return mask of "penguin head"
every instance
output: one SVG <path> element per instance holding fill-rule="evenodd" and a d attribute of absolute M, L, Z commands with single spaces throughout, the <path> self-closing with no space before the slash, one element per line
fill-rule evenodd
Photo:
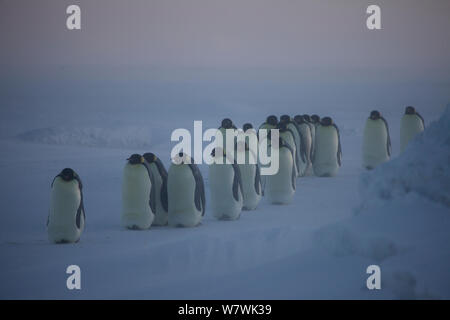
<path fill-rule="evenodd" d="M 62 170 L 59 176 L 65 181 L 72 181 L 75 177 L 75 173 L 73 169 L 69 168 L 66 168 Z"/>
<path fill-rule="evenodd" d="M 314 123 L 319 123 L 320 121 L 320 117 L 316 114 L 315 114 L 310 117 L 313 124 Z"/>
<path fill-rule="evenodd" d="M 233 127 L 233 123 L 230 118 L 226 118 L 224 119 L 223 119 L 221 123 L 221 127 L 225 129 L 232 129 Z"/>
<path fill-rule="evenodd" d="M 144 158 L 141 155 L 137 154 L 133 154 L 127 159 L 129 164 L 133 165 L 140 164 L 144 162 Z"/>
<path fill-rule="evenodd" d="M 253 125 L 250 123 L 245 123 L 243 126 L 243 131 L 245 132 L 249 129 L 253 129 Z"/>
<path fill-rule="evenodd" d="M 408 115 L 414 115 L 416 113 L 415 108 L 411 106 L 407 106 L 405 109 L 405 114 Z"/>
<path fill-rule="evenodd" d="M 333 123 L 333 119 L 332 121 L 331 117 L 324 117 L 323 119 L 322 117 L 320 124 L 323 126 L 331 126 Z"/>
<path fill-rule="evenodd" d="M 304 113 L 303 118 L 306 122 L 311 122 L 311 119 L 309 115 L 305 114 Z"/>
<path fill-rule="evenodd" d="M 143 157 L 148 163 L 152 163 L 156 161 L 157 159 L 156 155 L 152 153 L 145 153 L 144 152 Z"/>
<path fill-rule="evenodd" d="M 374 110 L 370 113 L 370 117 L 368 117 L 372 120 L 376 120 L 380 119 L 381 115 L 379 111 L 375 110 Z"/>
<path fill-rule="evenodd" d="M 280 118 L 280 122 L 285 122 L 287 123 L 291 121 L 291 119 L 289 115 L 282 115 Z"/>
<path fill-rule="evenodd" d="M 294 117 L 294 121 L 298 124 L 300 124 L 304 123 L 304 119 L 303 116 L 299 115 L 297 115 Z"/>
<path fill-rule="evenodd" d="M 280 132 L 283 132 L 287 130 L 287 126 L 286 122 L 282 121 L 280 121 L 277 125 L 277 127 L 275 128 L 279 129 Z"/>
<path fill-rule="evenodd" d="M 189 164 L 193 163 L 193 162 L 189 156 L 185 153 L 183 152 L 179 152 L 172 160 L 172 162 L 176 165 Z"/>
<path fill-rule="evenodd" d="M 267 117 L 266 122 L 267 124 L 275 126 L 277 125 L 278 121 L 277 117 L 275 115 L 271 115 Z"/>

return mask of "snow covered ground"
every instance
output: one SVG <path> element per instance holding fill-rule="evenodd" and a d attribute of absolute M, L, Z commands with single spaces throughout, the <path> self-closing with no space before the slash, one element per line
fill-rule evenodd
<path fill-rule="evenodd" d="M 379 80 L 372 80 L 379 90 L 373 94 L 373 86 L 356 77 L 345 86 L 336 80 L 308 79 L 301 83 L 289 77 L 272 77 L 247 77 L 239 82 L 201 77 L 197 82 L 180 76 L 181 80 L 140 84 L 139 79 L 126 79 L 132 84 L 123 89 L 120 83 L 95 80 L 72 92 L 67 80 L 56 83 L 45 77 L 40 84 L 22 83 L 12 78 L 1 97 L 0 164 L 0 206 L 0 298 L 96 298 L 179 299 L 341 298 L 450 298 L 450 275 L 449 144 L 450 107 L 438 124 L 432 124 L 443 112 L 448 99 L 448 87 L 417 83 L 392 86 Z M 224 116 L 231 117 L 239 127 L 248 120 L 257 126 L 271 113 L 278 114 L 315 113 L 332 116 L 340 127 L 343 152 L 343 166 L 336 178 L 298 178 L 294 203 L 284 206 L 272 206 L 263 200 L 257 210 L 243 213 L 240 220 L 228 222 L 214 220 L 208 209 L 201 227 L 189 229 L 158 227 L 145 231 L 129 231 L 120 227 L 121 190 L 122 171 L 126 158 L 133 153 L 155 152 L 169 166 L 171 130 L 181 127 L 193 130 L 193 120 L 203 120 L 204 128 L 217 127 Z M 53 245 L 48 242 L 45 226 L 52 178 L 64 167 L 73 167 L 83 179 L 87 226 L 80 243 L 73 245 Z M 368 97 L 380 97 L 376 102 L 390 124 L 395 159 L 368 174 L 360 167 L 363 122 L 374 106 L 366 102 Z M 428 129 L 402 156 L 398 156 L 400 118 L 406 104 L 414 104 L 425 118 Z M 72 264 L 80 265 L 82 274 L 82 290 L 69 291 L 66 287 L 66 267 Z M 380 265 L 382 273 L 382 289 L 369 291 L 366 287 L 366 267 L 373 264 Z M 201 166 L 205 182 L 208 187 L 207 167 Z"/>

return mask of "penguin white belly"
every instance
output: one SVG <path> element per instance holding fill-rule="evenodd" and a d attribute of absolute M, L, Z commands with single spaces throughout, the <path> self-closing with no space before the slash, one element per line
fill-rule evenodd
<path fill-rule="evenodd" d="M 196 182 L 191 170 L 188 165 L 173 165 L 169 168 L 168 179 L 168 225 L 176 227 L 194 227 L 201 223 L 202 216 L 202 212 L 198 210 L 195 205 L 195 192 Z"/>
<path fill-rule="evenodd" d="M 310 157 L 311 153 L 311 146 L 312 140 L 310 128 L 308 124 L 304 123 L 303 123 L 299 125 L 302 138 L 303 146 L 305 152 L 304 159 L 300 158 L 300 163 L 299 174 L 300 176 L 304 176 L 308 174 L 310 172 L 311 168 L 311 161 Z"/>
<path fill-rule="evenodd" d="M 283 147 L 279 151 L 279 168 L 278 172 L 274 175 L 270 175 L 266 176 L 265 196 L 266 196 L 269 202 L 276 204 L 288 204 L 292 202 L 293 197 L 295 190 L 292 184 L 292 176 L 294 168 L 293 158 L 291 153 L 288 149 Z"/>
<path fill-rule="evenodd" d="M 134 165 L 126 164 L 124 170 L 122 192 L 122 224 L 124 227 L 136 229 L 148 229 L 151 225 L 154 219 L 154 215 L 150 207 L 150 194 L 152 186 L 147 170 L 144 165 Z"/>
<path fill-rule="evenodd" d="M 152 188 L 155 188 L 155 198 L 156 203 L 155 210 L 156 211 L 152 225 L 157 226 L 162 226 L 167 225 L 168 221 L 168 214 L 165 210 L 162 204 L 161 199 L 161 190 L 163 182 L 163 180 L 160 175 L 155 165 L 151 164 L 150 166 L 153 174 L 154 180 L 154 185 L 152 185 Z"/>
<path fill-rule="evenodd" d="M 388 160 L 389 160 L 389 157 L 387 149 L 387 141 L 388 137 L 386 127 L 383 120 L 374 120 L 368 119 L 364 130 L 363 139 L 363 167 L 371 169 Z"/>
<path fill-rule="evenodd" d="M 424 129 L 423 123 L 421 119 L 416 115 L 404 115 L 401 121 L 400 132 L 400 136 L 401 152 L 403 152 L 411 139 L 413 139 L 417 134 L 421 133 Z"/>
<path fill-rule="evenodd" d="M 77 242 L 79 239 L 84 229 L 84 218 L 82 213 L 81 217 L 80 229 L 76 226 L 76 217 L 78 209 L 80 205 L 81 197 L 78 182 L 74 180 L 68 182 L 64 181 L 59 177 L 54 180 L 51 195 L 51 203 L 48 224 L 48 237 L 51 242 L 59 243 L 62 242 Z"/>
<path fill-rule="evenodd" d="M 243 210 L 254 210 L 258 205 L 261 199 L 262 195 L 262 191 L 261 180 L 255 182 L 256 176 L 256 171 L 257 167 L 253 164 L 241 164 L 239 166 L 241 174 L 242 181 L 243 187 Z M 259 185 L 259 193 L 256 192 L 255 183 Z"/>
<path fill-rule="evenodd" d="M 243 204 L 243 196 L 239 188 L 238 191 L 238 200 L 235 199 L 233 195 L 233 183 L 235 174 L 232 165 L 222 164 L 211 164 L 209 167 L 209 181 L 211 201 L 211 209 L 214 217 L 221 220 L 234 220 L 239 219 Z"/>
<path fill-rule="evenodd" d="M 337 156 L 339 142 L 336 130 L 333 126 L 321 126 L 316 128 L 315 137 L 315 149 L 313 165 L 314 175 L 321 177 L 328 177 L 335 176 L 337 173 L 339 168 Z"/>

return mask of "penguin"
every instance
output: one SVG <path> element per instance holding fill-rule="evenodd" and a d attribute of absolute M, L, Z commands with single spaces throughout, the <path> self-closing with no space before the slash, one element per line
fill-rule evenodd
<path fill-rule="evenodd" d="M 320 123 L 320 116 L 316 115 L 318 114 L 314 114 L 310 116 L 311 122 L 312 123 L 313 123 L 316 128 Z"/>
<path fill-rule="evenodd" d="M 302 144 L 302 139 L 300 129 L 297 123 L 288 115 L 282 115 L 280 118 L 280 123 L 285 123 L 287 128 L 293 135 L 295 143 L 296 151 L 296 165 L 297 177 L 301 176 L 300 175 L 300 161 L 306 162 L 305 161 L 305 149 Z"/>
<path fill-rule="evenodd" d="M 133 154 L 128 158 L 123 171 L 122 198 L 122 225 L 126 228 L 136 230 L 140 230 L 149 229 L 153 222 L 156 211 L 156 188 L 153 188 L 154 184 L 154 178 L 152 173 L 145 161 L 144 157 L 138 154 Z"/>
<path fill-rule="evenodd" d="M 226 118 L 222 120 L 221 125 L 218 129 L 221 132 L 223 144 L 222 147 L 225 151 L 227 147 L 226 142 L 226 130 L 228 129 L 232 129 L 236 130 L 237 128 L 234 124 L 231 119 L 227 118 Z M 236 138 L 234 138 L 233 144 L 233 148 L 237 147 L 236 146 Z"/>
<path fill-rule="evenodd" d="M 278 123 L 278 118 L 274 115 L 269 115 L 266 120 L 259 128 L 260 129 L 267 129 L 265 130 L 275 129 Z"/>
<path fill-rule="evenodd" d="M 84 229 L 85 223 L 85 213 L 83 201 L 83 186 L 80 178 L 76 172 L 70 168 L 65 168 L 54 178 L 51 187 L 51 198 L 50 209 L 47 221 L 47 228 L 49 241 L 55 243 L 73 243 L 78 242 Z"/>
<path fill-rule="evenodd" d="M 251 132 L 255 135 L 257 139 L 256 142 L 258 142 L 258 134 L 251 123 L 245 123 L 243 126 L 243 132 L 249 134 L 247 133 Z M 250 142 L 248 137 L 246 137 L 245 142 L 248 148 Z M 257 152 L 257 150 L 254 150 L 254 152 Z"/>
<path fill-rule="evenodd" d="M 297 153 L 295 139 L 293 130 L 289 129 L 287 126 L 286 122 L 280 121 L 277 126 L 277 128 L 279 131 L 279 137 L 281 137 L 284 141 L 286 143 L 290 146 L 293 151 L 294 159 L 294 164 L 296 178 L 299 174 L 299 167 L 300 161 Z"/>
<path fill-rule="evenodd" d="M 279 171 L 274 175 L 270 175 L 266 176 L 265 196 L 271 204 L 287 204 L 291 203 L 296 189 L 296 175 L 294 158 L 295 160 L 295 152 L 293 148 L 280 137 L 279 140 Z"/>
<path fill-rule="evenodd" d="M 153 177 L 152 188 L 155 189 L 155 203 L 156 201 L 155 210 L 156 210 L 154 219 L 152 225 L 155 226 L 163 226 L 167 225 L 168 221 L 168 207 L 167 184 L 167 171 L 159 158 L 155 154 L 151 153 L 144 153 L 143 155 L 147 168 L 149 168 Z"/>
<path fill-rule="evenodd" d="M 261 199 L 262 195 L 262 184 L 259 165 L 257 161 L 257 154 L 255 154 L 253 150 L 250 150 L 248 144 L 238 142 L 236 156 L 239 160 L 239 154 L 244 153 L 242 158 L 246 159 L 246 162 L 242 164 L 238 164 L 242 181 L 243 197 L 243 210 L 255 210 L 259 203 Z"/>
<path fill-rule="evenodd" d="M 235 220 L 239 219 L 243 206 L 243 195 L 242 181 L 240 169 L 234 159 L 229 159 L 230 164 L 226 162 L 227 157 L 226 153 L 219 148 L 214 148 L 211 154 L 216 159 L 222 156 L 221 163 L 213 163 L 209 165 L 209 179 L 211 202 L 211 209 L 214 217 L 220 220 Z"/>
<path fill-rule="evenodd" d="M 167 184 L 168 198 L 168 225 L 176 227 L 194 227 L 199 225 L 205 213 L 205 191 L 203 178 L 198 167 L 188 155 L 180 152 L 172 162 L 168 172 L 168 180 Z"/>
<path fill-rule="evenodd" d="M 259 143 L 259 148 L 262 148 L 262 143 L 268 152 L 269 151 L 270 130 L 272 129 L 276 129 L 276 128 L 278 124 L 278 120 L 277 116 L 273 115 L 271 115 L 267 117 L 265 122 L 261 124 L 258 130 L 257 135 Z M 266 141 L 263 141 L 260 136 L 260 130 L 263 130 L 262 129 L 267 131 Z M 263 196 L 264 194 L 266 176 L 262 176 L 261 178 L 263 189 Z M 260 168 L 265 166 L 263 164 L 259 162 Z"/>
<path fill-rule="evenodd" d="M 314 173 L 316 176 L 323 177 L 331 177 L 336 175 L 341 165 L 342 151 L 341 146 L 339 129 L 338 128 L 330 117 L 324 117 L 316 128 L 315 147 L 314 157 L 312 161 Z"/>
<path fill-rule="evenodd" d="M 250 129 L 254 129 L 252 124 L 250 123 L 245 123 L 243 126 L 243 131 L 245 132 Z"/>
<path fill-rule="evenodd" d="M 373 110 L 366 121 L 363 136 L 363 143 L 362 150 L 363 166 L 369 170 L 374 168 L 378 165 L 390 159 L 391 151 L 391 144 L 388 125 L 386 120 L 381 115 L 379 111 Z"/>
<path fill-rule="evenodd" d="M 400 138 L 401 152 L 403 152 L 411 139 L 415 137 L 418 133 L 422 132 L 425 128 L 424 120 L 420 114 L 416 111 L 414 107 L 410 106 L 405 108 L 405 112 L 401 120 L 400 131 Z"/>
<path fill-rule="evenodd" d="M 309 125 L 304 119 L 302 115 L 296 115 L 293 120 L 297 123 L 302 141 L 303 150 L 302 152 L 303 156 L 299 160 L 299 176 L 305 176 L 311 174 L 311 147 L 312 143 L 311 130 Z"/>

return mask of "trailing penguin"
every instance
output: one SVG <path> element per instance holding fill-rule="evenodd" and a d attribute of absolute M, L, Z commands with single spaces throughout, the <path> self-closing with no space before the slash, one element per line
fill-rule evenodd
<path fill-rule="evenodd" d="M 79 176 L 72 168 L 65 168 L 54 178 L 51 187 L 51 193 L 50 208 L 47 223 L 48 239 L 54 243 L 71 243 L 78 242 L 84 229 L 85 223 L 85 213 L 83 199 L 83 185 Z"/>

